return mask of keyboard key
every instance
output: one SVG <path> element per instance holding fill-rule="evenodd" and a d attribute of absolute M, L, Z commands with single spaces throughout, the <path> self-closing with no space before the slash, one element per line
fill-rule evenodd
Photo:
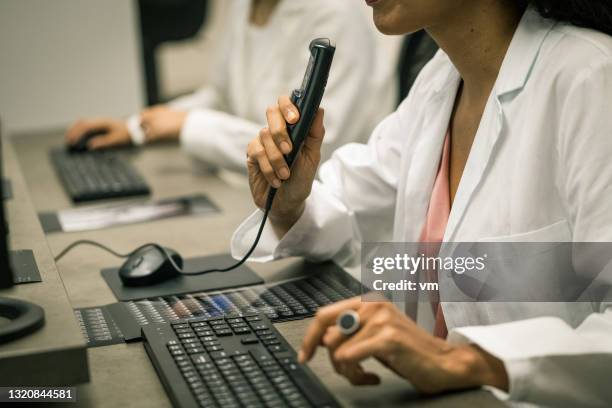
<path fill-rule="evenodd" d="M 261 332 L 259 332 L 259 339 L 263 341 L 269 340 L 273 340 L 277 339 L 276 335 L 272 334 L 261 334 Z"/>
<path fill-rule="evenodd" d="M 278 352 L 282 352 L 286 351 L 286 348 L 284 346 L 278 345 L 275 345 L 268 347 L 268 350 L 273 353 Z"/>
<path fill-rule="evenodd" d="M 202 353 L 198 353 L 200 354 L 193 354 L 192 353 L 191 358 L 194 364 L 203 364 L 208 362 L 209 361 L 206 354 Z"/>
<path fill-rule="evenodd" d="M 223 351 L 216 351 L 210 353 L 210 357 L 214 360 L 216 360 L 229 357 L 229 355 L 227 352 Z"/>
<path fill-rule="evenodd" d="M 238 328 L 234 329 L 234 333 L 237 334 L 247 334 L 251 333 L 251 330 L 249 328 L 245 327 L 240 327 L 242 328 Z"/>
<path fill-rule="evenodd" d="M 269 329 L 268 328 L 268 326 L 266 324 L 259 322 L 251 322 L 251 328 L 256 331 Z"/>

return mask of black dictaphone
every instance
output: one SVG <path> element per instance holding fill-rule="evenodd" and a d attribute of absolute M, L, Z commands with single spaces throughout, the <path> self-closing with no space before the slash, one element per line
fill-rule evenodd
<path fill-rule="evenodd" d="M 293 91 L 290 99 L 297 108 L 300 115 L 299 121 L 293 125 L 287 124 L 288 133 L 292 141 L 293 147 L 291 152 L 284 157 L 290 169 L 305 139 L 309 132 L 321 102 L 324 93 L 335 51 L 335 47 L 328 38 L 319 38 L 312 41 L 309 47 L 311 56 L 304 77 L 301 87 Z"/>

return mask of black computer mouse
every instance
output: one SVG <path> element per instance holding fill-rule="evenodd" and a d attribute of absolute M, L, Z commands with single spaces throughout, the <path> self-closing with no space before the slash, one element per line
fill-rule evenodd
<path fill-rule="evenodd" d="M 180 275 L 180 271 L 176 270 L 166 255 L 158 248 L 153 246 L 149 246 L 141 249 L 129 256 L 119 270 L 119 277 L 125 286 L 143 286 L 154 285 L 176 277 Z M 183 265 L 183 261 L 180 255 L 176 252 L 170 249 L 166 248 L 166 252 L 171 256 L 175 263 L 181 269 Z"/>
<path fill-rule="evenodd" d="M 88 145 L 89 141 L 95 138 L 107 133 L 107 129 L 98 129 L 96 130 L 89 131 L 83 134 L 80 139 L 73 144 L 67 147 L 69 152 L 74 153 L 83 153 L 88 151 Z"/>

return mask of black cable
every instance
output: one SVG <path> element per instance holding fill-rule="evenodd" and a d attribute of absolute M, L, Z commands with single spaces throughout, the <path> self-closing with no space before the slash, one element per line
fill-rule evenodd
<path fill-rule="evenodd" d="M 150 243 L 144 244 L 126 254 L 119 253 L 108 247 L 98 242 L 90 240 L 79 240 L 72 243 L 62 250 L 54 259 L 56 263 L 70 251 L 77 246 L 82 245 L 90 245 L 104 250 L 119 258 L 126 258 L 146 247 L 154 247 L 161 251 L 169 261 L 177 272 L 183 275 L 198 275 L 215 272 L 226 272 L 237 268 L 247 261 L 256 248 L 259 242 L 268 217 L 269 212 L 271 209 L 274 197 L 277 191 L 275 188 L 271 188 L 268 194 L 262 220 L 255 239 L 251 247 L 243 257 L 236 263 L 225 268 L 215 268 L 202 271 L 192 272 L 185 272 L 176 263 L 172 257 L 163 246 L 155 243 Z"/>
<path fill-rule="evenodd" d="M 110 253 L 119 258 L 126 258 L 130 256 L 133 251 L 127 254 L 123 254 L 119 253 L 108 247 L 102 244 L 95 241 L 89 240 L 79 240 L 74 242 L 69 245 L 64 249 L 53 259 L 57 262 L 62 258 L 69 252 L 74 248 L 81 245 L 89 245 L 97 247 L 102 249 Z"/>
<path fill-rule="evenodd" d="M 269 212 L 271 209 L 274 197 L 277 191 L 275 188 L 271 188 L 268 194 L 264 211 L 263 217 L 260 225 L 255 239 L 251 247 L 243 257 L 243 258 L 236 263 L 228 267 L 224 268 L 215 268 L 194 273 L 184 273 L 181 271 L 182 274 L 187 275 L 198 275 L 213 272 L 226 272 L 237 268 L 247 261 L 250 256 L 256 248 L 259 242 L 268 217 Z"/>

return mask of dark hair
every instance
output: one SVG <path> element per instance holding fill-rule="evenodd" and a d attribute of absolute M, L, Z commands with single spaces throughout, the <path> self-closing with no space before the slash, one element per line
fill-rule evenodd
<path fill-rule="evenodd" d="M 559 21 L 570 23 L 574 25 L 594 29 L 612 35 L 612 0 L 520 0 L 524 5 L 533 4 L 535 8 L 542 16 Z"/>

